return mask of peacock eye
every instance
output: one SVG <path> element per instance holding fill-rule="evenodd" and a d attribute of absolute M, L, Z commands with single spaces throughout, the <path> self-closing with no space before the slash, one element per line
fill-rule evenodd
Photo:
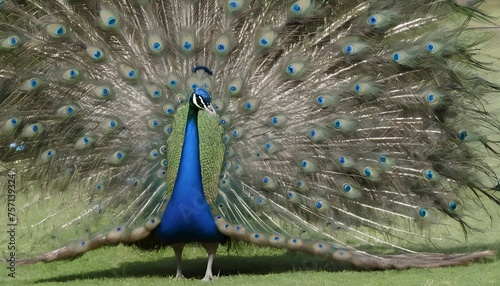
<path fill-rule="evenodd" d="M 371 15 L 368 19 L 367 23 L 368 21 L 368 23 L 373 26 L 377 24 L 378 23 L 378 19 L 376 15 Z"/>
<path fill-rule="evenodd" d="M 158 151 L 156 150 L 152 150 L 149 154 L 149 159 L 153 159 L 152 160 L 156 159 L 159 155 Z"/>
<path fill-rule="evenodd" d="M 342 127 L 342 121 L 340 120 L 335 120 L 333 126 L 334 124 L 334 128 L 339 129 L 343 128 Z"/>
<path fill-rule="evenodd" d="M 16 48 L 20 46 L 21 44 L 21 40 L 18 36 L 14 35 L 12 35 L 5 38 L 0 38 L 0 50 L 3 49 L 8 50 Z M 1 8 L 1 3 L 0 6 Z"/>
<path fill-rule="evenodd" d="M 166 155 L 167 153 L 167 147 L 166 145 L 162 145 L 160 148 L 160 152 L 162 155 Z"/>
<path fill-rule="evenodd" d="M 426 172 L 425 175 L 427 179 L 431 179 L 434 178 L 434 172 L 430 170 Z"/>
<path fill-rule="evenodd" d="M 223 44 L 218 44 L 217 46 L 217 50 L 220 52 L 222 52 L 226 50 L 226 46 Z"/>
<path fill-rule="evenodd" d="M 163 109 L 166 115 L 171 116 L 175 113 L 175 108 L 173 104 L 168 103 L 163 106 Z"/>
<path fill-rule="evenodd" d="M 372 174 L 372 172 L 370 168 L 365 168 L 363 172 L 366 177 L 370 177 Z"/>
<path fill-rule="evenodd" d="M 395 62 L 399 64 L 405 64 L 410 61 L 411 57 L 412 58 L 407 52 L 403 51 L 399 51 L 395 52 L 391 55 L 391 59 Z"/>
<path fill-rule="evenodd" d="M 237 9 L 239 7 L 239 3 L 236 1 L 229 1 L 228 6 L 229 4 L 229 7 L 233 9 Z"/>
<path fill-rule="evenodd" d="M 350 54 L 354 53 L 354 46 L 350 44 L 346 45 L 344 47 L 344 53 L 346 54 Z"/>
<path fill-rule="evenodd" d="M 162 159 L 164 160 L 161 160 L 160 164 L 164 167 L 167 167 L 168 165 L 168 160 L 166 159 Z"/>
<path fill-rule="evenodd" d="M 468 135 L 467 131 L 460 131 L 457 136 L 459 139 L 463 141 L 467 139 Z"/>
<path fill-rule="evenodd" d="M 346 184 L 343 185 L 343 190 L 346 192 L 350 192 L 352 189 L 351 185 L 346 183 Z"/>
<path fill-rule="evenodd" d="M 436 51 L 434 50 L 436 49 L 435 45 L 431 42 L 426 45 L 426 49 L 430 52 Z"/>
<path fill-rule="evenodd" d="M 118 69 L 118 73 L 126 80 L 134 80 L 138 79 L 139 75 L 139 72 L 134 68 L 128 65 L 120 65 Z"/>
<path fill-rule="evenodd" d="M 27 80 L 21 85 L 21 89 L 28 92 L 33 91 L 37 89 L 42 86 L 42 81 L 38 78 L 36 77 L 34 77 Z"/>
<path fill-rule="evenodd" d="M 185 50 L 191 50 L 193 45 L 192 44 L 191 42 L 187 41 L 185 42 L 184 42 L 183 46 Z"/>
<path fill-rule="evenodd" d="M 166 168 L 160 168 L 157 172 L 157 178 L 165 178 L 167 174 Z"/>
<path fill-rule="evenodd" d="M 428 215 L 428 211 L 424 208 L 423 208 L 418 211 L 420 212 L 418 212 L 420 217 L 424 218 Z"/>
<path fill-rule="evenodd" d="M 442 45 L 439 43 L 430 41 L 425 44 L 425 50 L 429 53 L 435 55 L 433 54 L 438 54 L 442 49 Z"/>
<path fill-rule="evenodd" d="M 99 19 L 100 23 L 103 28 L 111 30 L 115 30 L 120 24 L 120 18 L 112 11 L 104 8 L 99 11 Z"/>
<path fill-rule="evenodd" d="M 92 59 L 95 61 L 99 61 L 104 59 L 105 58 L 105 54 L 102 49 L 99 48 L 94 46 L 89 46 L 86 50 L 87 55 Z"/>
<path fill-rule="evenodd" d="M 162 50 L 163 50 L 164 45 L 163 44 L 163 40 L 158 35 L 152 34 L 153 35 L 149 35 L 147 39 L 147 47 L 150 53 L 154 55 L 160 55 Z"/>
<path fill-rule="evenodd" d="M 449 204 L 449 208 L 450 210 L 455 211 L 457 208 L 457 203 L 455 201 L 451 201 Z"/>
<path fill-rule="evenodd" d="M 62 37 L 67 34 L 67 29 L 65 25 L 57 23 L 51 23 L 53 24 L 49 24 L 46 26 L 46 30 L 50 36 L 54 38 L 58 38 Z"/>

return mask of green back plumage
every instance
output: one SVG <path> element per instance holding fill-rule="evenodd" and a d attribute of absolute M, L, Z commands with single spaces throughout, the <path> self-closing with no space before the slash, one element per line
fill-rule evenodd
<path fill-rule="evenodd" d="M 225 149 L 222 140 L 222 131 L 219 125 L 219 116 L 212 118 L 207 112 L 199 112 L 198 117 L 198 125 L 200 145 L 200 158 L 202 173 L 202 179 L 205 196 L 210 204 L 214 201 L 217 193 L 221 169 L 224 158 Z"/>
<path fill-rule="evenodd" d="M 167 141 L 168 148 L 167 161 L 168 159 L 167 178 L 167 187 L 165 197 L 169 198 L 173 191 L 175 181 L 179 168 L 183 146 L 189 108 L 188 106 L 183 106 L 178 109 L 174 117 L 173 125 L 171 134 Z"/>
<path fill-rule="evenodd" d="M 206 199 L 210 203 L 214 201 L 218 187 L 220 172 L 224 158 L 224 146 L 221 139 L 222 131 L 219 125 L 219 115 L 214 118 L 204 111 L 198 112 L 198 125 L 200 148 L 200 160 L 202 172 L 202 180 Z M 185 105 L 178 109 L 174 117 L 172 133 L 167 141 L 168 147 L 168 158 L 169 166 L 167 170 L 167 187 L 166 195 L 167 199 L 172 193 L 179 168 L 182 152 L 184 137 L 189 109 L 189 105 Z"/>

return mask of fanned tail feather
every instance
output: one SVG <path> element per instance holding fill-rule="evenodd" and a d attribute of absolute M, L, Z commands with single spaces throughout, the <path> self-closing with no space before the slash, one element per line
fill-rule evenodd
<path fill-rule="evenodd" d="M 423 245 L 462 242 L 454 236 L 480 227 L 475 219 L 492 211 L 483 201 L 500 205 L 495 171 L 483 158 L 499 159 L 499 142 L 486 137 L 500 129 L 500 121 L 488 110 L 488 94 L 500 92 L 500 87 L 481 76 L 485 72 L 496 72 L 495 68 L 475 58 L 490 42 L 491 36 L 466 29 L 472 19 L 488 23 L 493 19 L 480 9 L 481 0 L 355 1 L 227 1 L 69 0 L 47 1 L 38 0 L 0 1 L 0 170 L 2 186 L 15 179 L 18 205 L 19 241 L 22 251 L 20 264 L 70 259 L 102 246 L 123 244 L 151 250 L 165 245 L 156 234 L 175 184 L 182 148 L 179 114 L 186 111 L 193 91 L 200 87 L 209 91 L 216 116 L 219 134 L 200 122 L 199 137 L 203 143 L 220 135 L 226 154 L 209 144 L 200 146 L 204 192 L 219 231 L 230 239 L 262 246 L 281 248 L 350 263 L 363 269 L 400 269 L 462 265 L 494 254 L 493 250 L 456 254 L 427 253 L 416 251 Z M 394 250 L 397 254 L 370 254 L 360 250 L 364 244 Z M 223 160 L 221 171 L 212 165 Z"/>

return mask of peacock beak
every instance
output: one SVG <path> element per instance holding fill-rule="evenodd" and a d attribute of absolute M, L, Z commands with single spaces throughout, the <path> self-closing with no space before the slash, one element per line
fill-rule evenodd
<path fill-rule="evenodd" d="M 216 114 L 216 111 L 211 104 L 208 104 L 208 105 L 204 107 L 204 110 L 209 113 L 212 118 L 215 118 Z"/>

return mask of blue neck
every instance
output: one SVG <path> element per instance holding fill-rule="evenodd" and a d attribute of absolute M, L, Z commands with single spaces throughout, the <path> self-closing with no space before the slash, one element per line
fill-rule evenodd
<path fill-rule="evenodd" d="M 188 114 L 187 122 L 178 174 L 174 185 L 173 192 L 169 200 L 161 222 L 157 230 L 158 236 L 162 242 L 169 244 L 183 242 L 220 242 L 224 241 L 224 237 L 217 229 L 208 204 L 204 195 L 201 173 L 201 168 L 199 150 L 199 141 L 197 120 L 198 109 L 190 106 Z"/>

